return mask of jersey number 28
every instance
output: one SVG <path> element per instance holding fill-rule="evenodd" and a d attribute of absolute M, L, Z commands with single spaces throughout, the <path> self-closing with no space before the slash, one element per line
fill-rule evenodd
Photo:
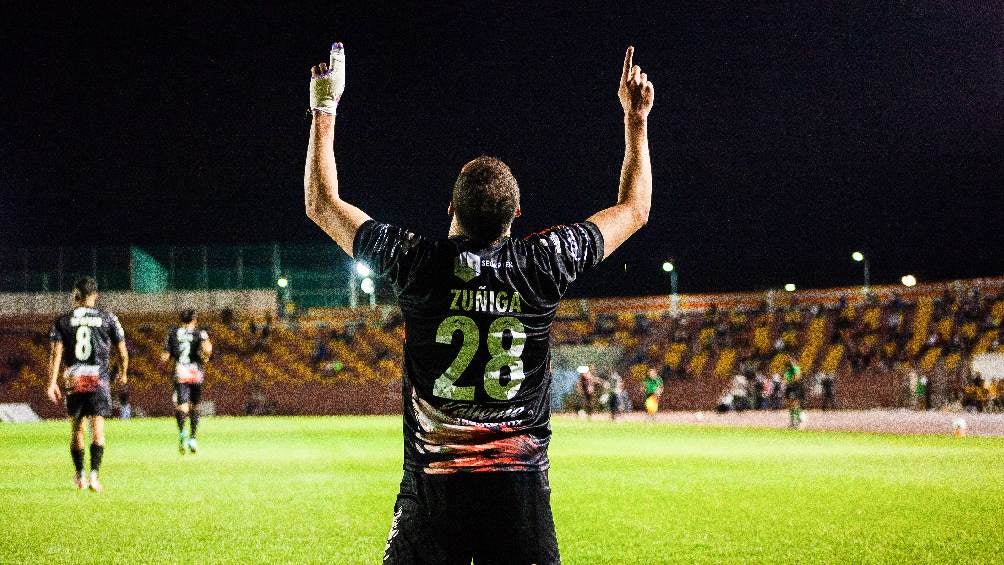
<path fill-rule="evenodd" d="M 521 357 L 526 340 L 525 326 L 515 317 L 501 317 L 491 323 L 485 340 L 491 357 L 485 368 L 483 378 L 485 392 L 491 397 L 498 400 L 510 400 L 516 395 L 525 377 Z M 436 379 L 433 385 L 433 394 L 440 398 L 473 401 L 475 393 L 475 386 L 458 386 L 454 384 L 469 366 L 479 348 L 480 332 L 475 321 L 468 316 L 450 316 L 438 326 L 436 340 L 442 344 L 452 344 L 454 334 L 461 331 L 461 345 L 458 354 L 443 374 Z M 503 385 L 503 368 L 508 368 L 508 381 Z M 505 348 L 504 341 L 509 336 L 509 345 Z"/>

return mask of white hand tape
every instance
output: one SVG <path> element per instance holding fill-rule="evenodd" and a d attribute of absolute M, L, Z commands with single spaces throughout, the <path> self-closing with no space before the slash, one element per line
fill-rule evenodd
<path fill-rule="evenodd" d="M 345 88 L 345 54 L 343 44 L 334 42 L 331 49 L 328 69 L 326 73 L 311 79 L 310 88 L 310 106 L 311 110 L 335 114 L 338 102 Z"/>

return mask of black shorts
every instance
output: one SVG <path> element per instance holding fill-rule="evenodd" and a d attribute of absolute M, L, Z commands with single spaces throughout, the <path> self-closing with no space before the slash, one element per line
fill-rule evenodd
<path fill-rule="evenodd" d="M 383 564 L 402 564 L 471 565 L 496 564 L 502 565 L 559 564 L 560 560 L 550 503 L 550 490 L 547 472 L 494 472 L 435 475 L 405 471 L 394 510 L 394 516 L 385 551 Z"/>
<path fill-rule="evenodd" d="M 800 382 L 793 382 L 787 384 L 785 388 L 785 398 L 792 400 L 804 400 L 804 388 Z"/>
<path fill-rule="evenodd" d="M 202 383 L 174 383 L 174 400 L 176 405 L 191 403 L 192 404 L 200 404 Z"/>
<path fill-rule="evenodd" d="M 88 416 L 93 416 L 112 417 L 112 401 L 109 389 L 99 388 L 93 392 L 81 393 L 70 393 L 66 395 L 66 406 L 68 417 L 77 418 Z"/>

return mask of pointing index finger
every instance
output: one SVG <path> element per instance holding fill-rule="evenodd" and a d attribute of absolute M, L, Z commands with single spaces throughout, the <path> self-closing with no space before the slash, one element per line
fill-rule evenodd
<path fill-rule="evenodd" d="M 633 54 L 634 50 L 633 46 L 629 46 L 626 51 L 625 56 L 622 73 L 621 80 L 622 83 L 626 83 L 629 78 L 630 73 L 633 66 Z"/>
<path fill-rule="evenodd" d="M 338 62 L 344 60 L 344 47 L 341 42 L 337 42 L 332 44 L 329 59 L 329 68 L 334 68 Z"/>

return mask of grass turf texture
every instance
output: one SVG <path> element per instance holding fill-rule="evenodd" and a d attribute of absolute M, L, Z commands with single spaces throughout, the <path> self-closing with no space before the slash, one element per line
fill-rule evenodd
<path fill-rule="evenodd" d="M 998 563 L 1004 543 L 1004 440 L 729 429 L 635 422 L 616 424 L 555 418 L 551 456 L 552 501 L 563 560 L 571 564 L 616 563 L 895 563 Z M 108 447 L 102 472 L 104 494 L 72 490 L 67 422 L 0 426 L 0 562 L 290 562 L 379 563 L 401 472 L 401 426 L 399 417 L 302 417 L 298 418 L 205 418 L 200 429 L 200 454 L 178 456 L 174 420 L 158 419 L 107 422 Z"/>

